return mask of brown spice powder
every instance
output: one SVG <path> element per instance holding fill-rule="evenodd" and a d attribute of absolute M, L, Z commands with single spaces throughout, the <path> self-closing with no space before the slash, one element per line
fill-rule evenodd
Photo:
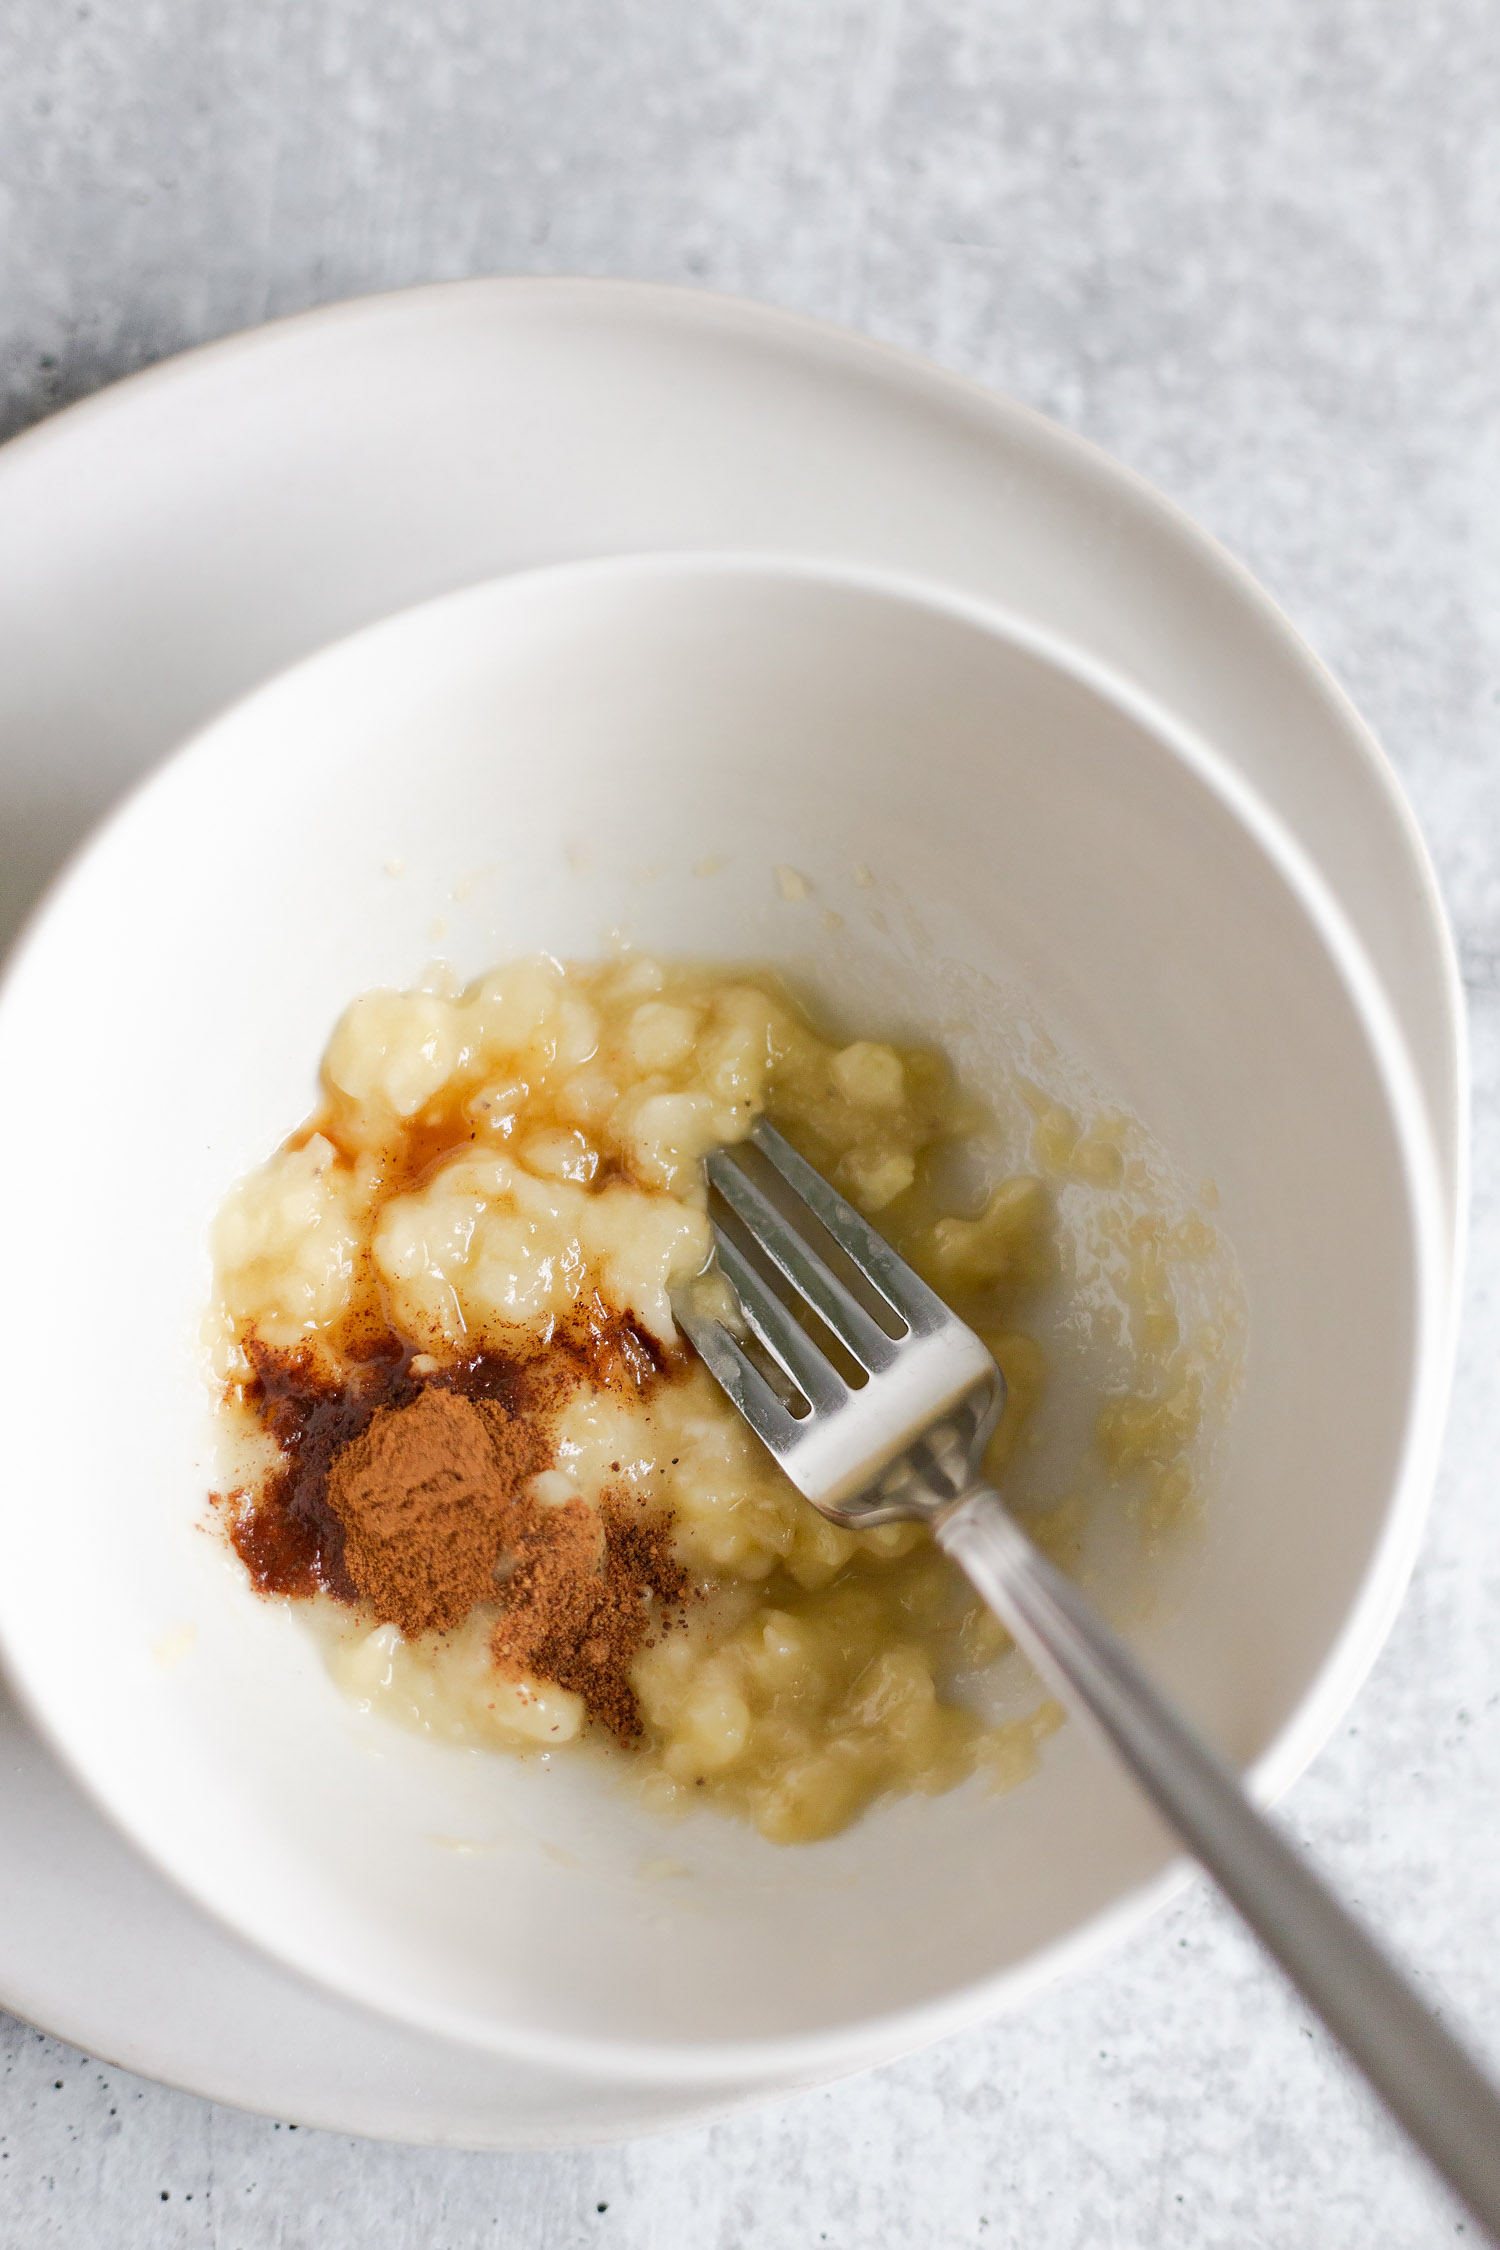
<path fill-rule="evenodd" d="M 627 1744 L 643 1730 L 628 1672 L 649 1631 L 648 1595 L 668 1604 L 682 1602 L 688 1594 L 688 1577 L 673 1555 L 671 1518 L 646 1512 L 646 1503 L 626 1493 L 607 1497 L 597 1512 L 580 1499 L 535 1513 L 534 1522 L 522 1537 L 490 1646 L 497 1665 L 511 1675 L 531 1671 L 581 1695 L 588 1714 Z"/>
<path fill-rule="evenodd" d="M 247 1401 L 282 1449 L 284 1466 L 232 1516 L 229 1534 L 261 1593 L 297 1596 L 325 1591 L 411 1636 L 455 1630 L 480 1603 L 502 1605 L 491 1643 L 497 1669 L 547 1678 L 581 1695 L 589 1715 L 624 1743 L 641 1734 L 641 1718 L 627 1674 L 654 1621 L 650 1605 L 682 1602 L 689 1582 L 672 1554 L 672 1521 L 621 1488 L 595 1510 L 579 1499 L 548 1508 L 525 1490 L 549 1457 L 537 1422 L 579 1381 L 636 1395 L 669 1372 L 655 1343 L 595 1299 L 541 1356 L 524 1362 L 485 1353 L 421 1379 L 410 1372 L 411 1348 L 392 1334 L 368 1340 L 343 1380 L 306 1353 L 273 1353 L 248 1342 L 256 1377 Z"/>
<path fill-rule="evenodd" d="M 394 1623 L 405 1637 L 454 1630 L 477 1604 L 495 1598 L 495 1569 L 501 1554 L 515 1545 L 522 1517 L 533 1505 L 522 1498 L 521 1488 L 546 1462 L 541 1440 L 526 1421 L 488 1398 L 477 1403 L 445 1390 L 425 1388 L 405 1407 L 378 1409 L 365 1431 L 334 1456 L 328 1481 L 328 1501 L 344 1532 L 344 1565 L 361 1600 L 382 1623 Z"/>

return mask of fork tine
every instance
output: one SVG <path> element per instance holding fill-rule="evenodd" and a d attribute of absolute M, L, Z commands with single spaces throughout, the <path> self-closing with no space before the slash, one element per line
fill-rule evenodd
<path fill-rule="evenodd" d="M 873 1375 L 893 1363 L 898 1348 L 754 1182 L 722 1149 L 710 1156 L 706 1166 L 711 1183 L 744 1224 L 751 1237 L 789 1283 L 807 1301 L 858 1362 Z"/>
<path fill-rule="evenodd" d="M 802 1200 L 859 1271 L 913 1330 L 921 1334 L 948 1323 L 952 1317 L 945 1305 L 871 1225 L 816 1171 L 765 1118 L 758 1120 L 749 1138 Z"/>
<path fill-rule="evenodd" d="M 737 1295 L 746 1318 L 764 1346 L 777 1361 L 815 1411 L 829 1412 L 847 1401 L 849 1390 L 834 1368 L 723 1230 L 714 1228 L 718 1265 Z"/>
<path fill-rule="evenodd" d="M 795 1447 L 801 1427 L 746 1355 L 742 1347 L 717 1318 L 700 1314 L 693 1306 L 689 1289 L 673 1299 L 673 1314 L 708 1369 L 765 1445 L 775 1454 L 786 1455 Z"/>

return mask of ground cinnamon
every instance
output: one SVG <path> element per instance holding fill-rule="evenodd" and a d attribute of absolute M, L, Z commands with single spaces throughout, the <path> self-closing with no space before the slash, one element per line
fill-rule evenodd
<path fill-rule="evenodd" d="M 328 1592 L 409 1636 L 453 1631 L 480 1604 L 500 1605 L 491 1648 L 498 1669 L 552 1680 L 580 1695 L 590 1716 L 622 1742 L 642 1731 L 628 1670 L 662 1607 L 685 1599 L 688 1580 L 673 1556 L 671 1521 L 620 1486 L 596 1509 L 579 1499 L 548 1507 L 527 1488 L 550 1457 L 540 1426 L 575 1382 L 638 1393 L 667 1372 L 655 1343 L 593 1299 L 572 1328 L 529 1362 L 486 1353 L 420 1376 L 412 1373 L 412 1349 L 392 1335 L 370 1341 L 362 1361 L 341 1377 L 307 1353 L 273 1353 L 250 1341 L 254 1378 L 247 1400 L 281 1449 L 284 1464 L 253 1497 L 240 1496 L 229 1532 L 259 1591 L 293 1597 Z"/>
<path fill-rule="evenodd" d="M 625 1743 L 641 1733 L 640 1716 L 628 1669 L 649 1633 L 648 1594 L 664 1604 L 680 1603 L 688 1592 L 688 1576 L 674 1558 L 670 1520 L 626 1492 L 607 1497 L 597 1512 L 580 1499 L 538 1513 L 521 1540 L 491 1644 L 497 1666 L 511 1674 L 527 1672 L 552 1680 L 580 1695 L 590 1716 Z"/>
<path fill-rule="evenodd" d="M 344 1532 L 344 1565 L 360 1599 L 380 1621 L 394 1623 L 405 1637 L 454 1630 L 477 1604 L 495 1598 L 497 1562 L 513 1546 L 532 1509 L 521 1488 L 546 1464 L 545 1448 L 526 1420 L 493 1400 L 474 1401 L 451 1392 L 425 1386 L 409 1405 L 377 1410 L 366 1430 L 335 1455 L 328 1479 L 328 1501 Z"/>

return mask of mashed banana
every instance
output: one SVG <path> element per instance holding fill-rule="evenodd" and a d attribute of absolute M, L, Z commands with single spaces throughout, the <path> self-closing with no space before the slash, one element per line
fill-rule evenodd
<path fill-rule="evenodd" d="M 216 1224 L 216 1357 L 231 1414 L 251 1418 L 261 1353 L 291 1354 L 352 1382 L 378 1339 L 397 1338 L 418 1377 L 486 1352 L 541 1352 L 600 1315 L 639 1340 L 629 1379 L 574 1385 L 556 1404 L 539 1496 L 598 1504 L 620 1490 L 670 1515 L 695 1598 L 649 1637 L 631 1672 L 643 1731 L 624 1757 L 649 1800 L 663 1809 L 708 1800 L 741 1813 L 777 1843 L 830 1835 L 882 1793 L 943 1791 L 981 1768 L 1005 1786 L 1024 1776 L 1059 1715 L 1054 1705 L 990 1693 L 1007 1636 L 921 1529 L 904 1525 L 858 1534 L 830 1525 L 801 1499 L 675 1333 L 669 1296 L 704 1264 L 709 1248 L 701 1158 L 767 1114 L 986 1338 L 1008 1378 L 1008 1403 L 987 1464 L 997 1477 L 1014 1455 L 1046 1384 L 1047 1364 L 1027 1311 L 1062 1284 L 1057 1202 L 1062 1182 L 1087 1190 L 1133 1320 L 1133 1383 L 1103 1401 L 1097 1443 L 1155 1524 L 1182 1508 L 1204 1384 L 1201 1359 L 1183 1348 L 1171 1285 L 1172 1263 L 1199 1251 L 1126 1197 L 1128 1130 L 1108 1123 L 1085 1133 L 1070 1113 L 1034 1095 L 1033 1164 L 992 1178 L 958 1206 L 944 1187 L 953 1151 L 989 1129 L 987 1117 L 933 1050 L 822 1038 L 775 982 L 627 958 L 587 968 L 534 959 L 496 970 L 464 992 L 366 993 L 341 1018 L 323 1061 L 326 1102 L 316 1119 L 230 1194 Z M 497 1671 L 489 1642 L 504 1590 L 455 1633 L 407 1640 L 324 1596 L 311 1603 L 339 1684 L 362 1704 L 451 1741 L 550 1752 L 587 1732 L 581 1699 L 552 1681 Z M 1079 1551 L 1077 1496 L 1063 1494 L 1037 1527 L 1063 1557 Z"/>

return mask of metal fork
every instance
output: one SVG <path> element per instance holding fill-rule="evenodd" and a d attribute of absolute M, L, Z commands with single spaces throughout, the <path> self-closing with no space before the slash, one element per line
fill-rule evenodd
<path fill-rule="evenodd" d="M 1038 1552 L 978 1471 L 1004 1402 L 1004 1380 L 986 1348 L 864 1219 L 764 1120 L 745 1145 L 707 1159 L 717 1270 L 731 1290 L 744 1326 L 697 1283 L 675 1293 L 674 1314 L 709 1369 L 801 1493 L 831 1521 L 858 1530 L 908 1518 L 925 1522 L 1047 1678 L 1102 1730 L 1155 1807 L 1220 1886 L 1422 2150 L 1494 2240 L 1500 2241 L 1500 2096 L 1350 1914 L 1245 1793 L 1232 1769 L 1176 1710 L 1075 1587 Z M 748 1243 L 781 1284 L 773 1288 L 741 1243 Z"/>

